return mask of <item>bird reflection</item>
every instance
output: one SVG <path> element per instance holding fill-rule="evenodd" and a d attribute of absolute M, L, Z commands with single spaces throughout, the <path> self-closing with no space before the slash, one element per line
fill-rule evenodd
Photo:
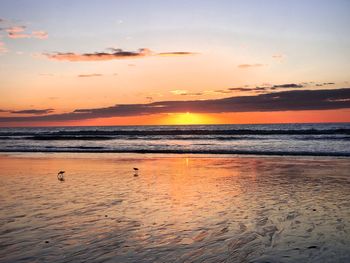
<path fill-rule="evenodd" d="M 137 177 L 138 175 L 138 173 L 139 169 L 134 167 L 133 169 L 134 171 L 134 177 Z"/>

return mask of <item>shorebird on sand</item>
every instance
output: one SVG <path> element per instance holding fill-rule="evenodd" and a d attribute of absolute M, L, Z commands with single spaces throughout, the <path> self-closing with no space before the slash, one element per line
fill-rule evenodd
<path fill-rule="evenodd" d="M 58 180 L 60 181 L 64 181 L 65 179 L 64 180 L 64 175 L 65 171 L 59 171 L 57 175 Z"/>
<path fill-rule="evenodd" d="M 138 173 L 139 169 L 134 167 L 133 169 L 134 171 L 134 176 L 137 177 L 138 175 Z"/>

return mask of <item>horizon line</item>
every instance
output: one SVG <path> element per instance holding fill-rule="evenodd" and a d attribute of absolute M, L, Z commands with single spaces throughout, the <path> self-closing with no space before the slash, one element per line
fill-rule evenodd
<path fill-rule="evenodd" d="M 297 124 L 350 124 L 350 122 L 348 121 L 334 121 L 330 122 L 327 121 L 323 122 L 290 122 L 268 123 L 231 123 L 223 124 L 225 123 L 217 124 L 147 124 L 141 125 L 143 124 L 125 125 L 71 125 L 65 125 L 59 126 L 60 125 L 33 126 L 0 126 L 0 129 L 13 128 L 60 128 L 81 127 L 131 127 L 152 126 L 218 126 L 239 125 L 276 125 Z"/>

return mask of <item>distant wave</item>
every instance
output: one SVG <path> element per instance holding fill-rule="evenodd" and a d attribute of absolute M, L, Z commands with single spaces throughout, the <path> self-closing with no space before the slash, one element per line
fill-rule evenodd
<path fill-rule="evenodd" d="M 255 155 L 278 156 L 315 156 L 346 157 L 350 157 L 350 152 L 345 153 L 341 152 L 312 152 L 302 151 L 298 152 L 288 151 L 266 151 L 232 150 L 185 150 L 151 149 L 139 149 L 141 150 L 133 149 L 103 149 L 103 147 L 64 147 L 60 148 L 53 148 L 35 149 L 21 148 L 5 149 L 0 149 L 0 152 L 7 152 L 32 153 L 39 152 L 62 153 L 126 153 L 149 154 L 204 154 L 223 155 L 227 154 L 232 155 Z"/>
<path fill-rule="evenodd" d="M 8 138 L 15 139 L 15 137 L 20 137 L 25 139 L 40 140 L 73 140 L 77 139 L 82 140 L 108 140 L 113 139 L 117 136 L 136 136 L 140 137 L 157 136 L 192 135 L 190 136 L 199 135 L 222 135 L 226 136 L 231 135 L 350 135 L 350 129 L 344 128 L 339 128 L 337 129 L 172 129 L 146 130 L 148 129 L 140 130 L 136 129 L 132 130 L 76 130 L 62 131 L 38 132 L 18 131 L 0 132 L 0 139 L 6 139 Z"/>
<path fill-rule="evenodd" d="M 146 139 L 152 141 L 163 140 L 165 139 L 194 141 L 199 140 L 214 140 L 223 141 L 246 140 L 267 140 L 272 138 L 268 135 L 274 136 L 278 134 L 265 134 L 263 135 L 204 135 L 200 136 L 196 135 L 192 136 L 176 135 L 147 135 L 143 136 L 139 135 L 131 135 L 101 136 L 97 135 L 97 136 L 92 135 L 86 136 L 72 136 L 66 135 L 62 136 L 56 135 L 46 135 L 24 136 L 25 137 L 17 136 L 12 137 L 8 136 L 0 136 L 0 140 L 20 140 L 49 141 L 74 141 L 78 140 L 89 141 L 119 140 L 135 140 Z M 294 140 L 350 140 L 350 136 L 346 135 L 338 134 L 328 136 L 324 135 L 320 136 L 319 134 L 315 135 L 309 134 L 311 135 L 300 134 L 302 135 L 292 134 L 288 135 L 295 135 Z M 283 136 L 287 134 L 279 134 Z"/>
<path fill-rule="evenodd" d="M 242 125 L 209 125 L 187 126 L 139 126 L 89 127 L 52 127 L 30 128 L 0 128 L 0 152 L 72 152 L 111 153 L 156 153 L 165 154 L 169 153 L 180 154 L 232 154 L 265 155 L 314 156 L 350 156 L 350 123 L 342 124 L 286 124 Z"/>
<path fill-rule="evenodd" d="M 115 139 L 115 137 L 109 136 L 90 135 L 88 136 L 71 136 L 63 135 L 65 136 L 56 135 L 50 136 L 52 135 L 35 135 L 37 136 L 24 137 L 24 139 L 37 140 L 110 140 Z"/>

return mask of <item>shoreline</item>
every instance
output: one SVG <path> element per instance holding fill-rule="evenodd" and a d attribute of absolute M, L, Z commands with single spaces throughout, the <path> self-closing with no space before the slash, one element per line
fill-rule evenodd
<path fill-rule="evenodd" d="M 290 156 L 286 155 L 264 155 L 242 154 L 177 154 L 171 153 L 167 154 L 153 153 L 104 153 L 74 152 L 0 152 L 0 160 L 23 159 L 42 160 L 46 159 L 75 160 L 82 160 L 86 159 L 95 160 L 114 160 L 118 162 L 121 160 L 133 160 L 137 161 L 150 160 L 198 160 L 202 159 L 215 160 L 230 160 L 234 161 L 241 160 L 250 160 L 278 162 L 294 162 L 292 160 L 304 162 L 329 162 L 336 161 L 345 162 L 349 160 L 349 157 L 345 156 L 308 156 L 300 155 L 298 156 L 294 155 Z"/>
<path fill-rule="evenodd" d="M 187 151 L 179 150 L 120 150 L 105 150 L 101 151 L 95 150 L 85 149 L 81 151 L 73 150 L 36 150 L 19 150 L 0 150 L 0 154 L 8 154 L 33 153 L 52 154 L 56 153 L 89 154 L 131 154 L 144 155 L 148 154 L 152 155 L 156 154 L 167 155 L 180 155 L 182 156 L 187 154 L 196 156 L 197 155 L 202 155 L 225 156 L 255 156 L 288 157 L 299 157 L 339 157 L 348 158 L 350 157 L 350 153 L 342 153 L 304 152 L 289 152 L 267 151 L 263 152 L 255 151 L 217 151 L 213 150 L 207 151 L 199 151 L 191 150 Z"/>

